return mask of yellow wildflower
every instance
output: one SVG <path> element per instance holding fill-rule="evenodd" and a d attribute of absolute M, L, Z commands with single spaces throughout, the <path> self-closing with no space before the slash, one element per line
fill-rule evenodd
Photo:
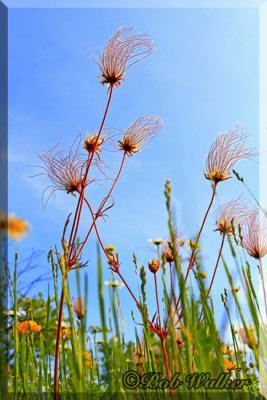
<path fill-rule="evenodd" d="M 207 274 L 205 272 L 199 271 L 199 276 L 205 279 L 208 278 Z"/>
<path fill-rule="evenodd" d="M 116 249 L 114 246 L 110 245 L 106 248 L 105 249 L 108 254 L 108 255 L 113 256 L 113 253 Z"/>
<path fill-rule="evenodd" d="M 225 348 L 221 348 L 223 349 L 221 350 L 224 355 L 228 355 L 232 357 L 234 352 L 233 350 L 228 348 L 229 347 L 223 347 Z"/>
<path fill-rule="evenodd" d="M 98 133 L 96 134 L 90 134 L 86 140 L 84 141 L 83 142 L 84 147 L 87 151 L 88 153 L 92 153 L 94 149 L 96 153 L 101 150 L 100 148 L 103 142 L 104 142 L 104 138 L 98 138 L 98 141 L 97 139 L 98 135 Z M 96 139 L 97 141 L 97 143 L 96 144 Z"/>
<path fill-rule="evenodd" d="M 188 240 L 188 247 L 192 249 L 190 250 L 194 250 L 196 247 L 196 249 L 200 249 L 201 251 L 201 247 L 200 244 L 197 244 L 191 240 Z"/>
<path fill-rule="evenodd" d="M 69 339 L 71 338 L 71 330 L 67 328 L 65 328 L 62 330 L 62 334 L 66 337 L 64 338 Z"/>

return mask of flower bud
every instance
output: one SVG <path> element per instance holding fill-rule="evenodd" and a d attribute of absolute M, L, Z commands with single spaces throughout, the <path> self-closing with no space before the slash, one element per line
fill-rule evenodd
<path fill-rule="evenodd" d="M 160 261 L 154 258 L 153 258 L 152 262 L 148 262 L 148 266 L 151 272 L 155 274 L 159 269 L 160 265 Z"/>

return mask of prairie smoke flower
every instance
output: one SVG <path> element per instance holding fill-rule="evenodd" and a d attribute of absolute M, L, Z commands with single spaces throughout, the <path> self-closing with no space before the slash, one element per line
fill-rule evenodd
<path fill-rule="evenodd" d="M 154 258 L 153 258 L 152 262 L 148 262 L 148 266 L 151 272 L 155 274 L 159 270 L 160 266 L 160 261 Z"/>
<path fill-rule="evenodd" d="M 236 198 L 219 206 L 215 213 L 215 217 L 217 230 L 223 234 L 232 233 L 233 231 L 233 226 L 235 227 L 239 225 L 243 225 L 245 223 L 247 214 L 247 210 L 244 205 L 241 204 L 240 198 Z"/>
<path fill-rule="evenodd" d="M 101 146 L 104 141 L 104 138 L 98 138 L 97 143 L 96 145 L 96 140 L 98 136 L 98 133 L 94 134 L 90 134 L 84 142 L 83 140 L 83 145 L 85 149 L 86 149 L 88 153 L 92 153 L 95 146 L 95 152 L 101 151 Z"/>
<path fill-rule="evenodd" d="M 162 254 L 165 258 L 167 262 L 173 262 L 174 260 L 174 258 L 171 250 L 172 242 L 170 237 L 169 239 L 164 241 L 162 247 Z M 174 233 L 175 241 L 175 246 L 177 254 L 179 254 L 180 249 L 184 244 L 185 243 L 184 240 L 183 233 L 177 230 L 176 229 Z"/>
<path fill-rule="evenodd" d="M 85 309 L 84 298 L 82 296 L 78 296 L 80 297 L 74 299 L 73 302 L 73 307 L 78 319 L 83 319 L 85 316 Z"/>
<path fill-rule="evenodd" d="M 263 257 L 267 254 L 267 219 L 266 215 L 260 215 L 259 209 L 255 207 L 247 214 L 247 218 L 246 222 L 242 231 L 243 239 L 242 243 L 244 248 L 247 250 L 248 254 L 255 258 L 255 259 L 259 259 Z"/>
<path fill-rule="evenodd" d="M 121 151 L 122 150 L 130 156 L 134 153 L 139 152 L 143 147 L 147 145 L 154 136 L 158 134 L 162 126 L 162 120 L 160 117 L 148 114 L 140 116 L 136 121 L 131 124 L 129 128 L 125 132 L 122 141 L 118 141 L 119 146 Z"/>
<path fill-rule="evenodd" d="M 8 235 L 14 240 L 16 241 L 23 237 L 26 237 L 27 234 L 26 234 L 29 229 L 29 225 L 27 221 L 23 219 L 15 217 L 15 213 L 12 213 L 7 216 L 4 215 L 4 213 L 1 213 L 0 220 L 0 231 L 7 231 Z"/>
<path fill-rule="evenodd" d="M 41 174 L 46 174 L 52 183 L 46 190 L 49 188 L 52 188 L 52 193 L 48 196 L 54 195 L 57 190 L 62 190 L 68 193 L 73 193 L 79 189 L 82 185 L 86 168 L 87 159 L 79 153 L 79 148 L 80 140 L 76 148 L 74 148 L 74 142 L 66 156 L 63 152 L 57 145 L 37 157 L 43 162 L 44 166 L 38 166 L 46 171 Z"/>
<path fill-rule="evenodd" d="M 203 171 L 206 179 L 210 180 L 216 183 L 223 181 L 229 178 L 231 171 L 235 164 L 242 159 L 246 158 L 250 159 L 256 155 L 253 150 L 245 145 L 245 141 L 247 137 L 246 133 L 237 126 L 232 130 L 219 133 L 216 139 L 211 146 L 209 152 L 206 162 L 206 168 L 207 172 Z"/>
<path fill-rule="evenodd" d="M 101 84 L 107 84 L 109 89 L 112 85 L 119 86 L 124 79 L 123 77 L 125 73 L 132 65 L 148 56 L 154 49 L 151 41 L 145 34 L 136 34 L 134 29 L 129 27 L 121 27 L 105 45 L 102 54 L 98 54 L 98 58 L 92 57 L 93 60 L 99 65 L 99 69 Z"/>
<path fill-rule="evenodd" d="M 249 348 L 253 349 L 253 347 L 258 347 L 258 343 L 255 336 L 254 332 L 254 328 L 253 327 L 249 327 L 248 330 L 250 338 L 248 337 L 246 332 L 244 328 L 241 328 L 238 332 L 239 335 L 243 343 L 247 345 Z"/>

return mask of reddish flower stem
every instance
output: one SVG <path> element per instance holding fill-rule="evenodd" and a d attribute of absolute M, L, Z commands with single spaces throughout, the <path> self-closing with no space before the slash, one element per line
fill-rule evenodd
<path fill-rule="evenodd" d="M 189 260 L 189 264 L 184 282 L 185 283 L 186 283 L 189 275 L 190 270 L 193 268 L 194 263 L 195 259 L 194 261 L 195 254 L 200 237 L 206 221 L 208 215 L 214 200 L 216 192 L 217 184 L 217 182 L 215 182 L 213 188 L 213 192 L 211 200 L 208 208 L 205 215 L 199 232 L 196 241 L 195 246 L 191 254 L 191 256 Z M 178 308 L 181 296 L 180 294 L 178 300 L 176 304 L 175 311 L 176 312 Z"/>
<path fill-rule="evenodd" d="M 84 178 L 81 191 L 79 191 L 79 198 L 75 213 L 69 240 L 69 246 L 68 244 L 69 252 L 69 261 L 73 262 L 72 255 L 77 261 L 77 254 L 75 257 L 75 242 L 79 226 L 82 208 L 83 203 L 84 199 L 84 192 L 86 187 L 89 170 L 95 153 L 98 141 L 102 131 L 110 104 L 114 85 L 111 85 L 110 92 L 107 104 L 105 111 L 99 131 L 94 146 L 92 153 L 88 155 L 88 161 Z M 57 333 L 57 337 L 55 358 L 54 381 L 54 399 L 57 400 L 58 398 L 58 373 L 59 351 L 63 311 L 64 299 L 64 286 L 65 282 L 63 277 L 63 284 L 60 304 L 58 326 Z M 70 262 L 69 270 L 72 266 Z"/>
<path fill-rule="evenodd" d="M 75 248 L 75 241 L 77 236 L 80 220 L 83 202 L 84 200 L 84 193 L 87 182 L 89 170 L 94 156 L 99 138 L 102 132 L 103 127 L 106 119 L 107 114 L 110 104 L 113 91 L 113 85 L 111 85 L 110 92 L 107 104 L 105 111 L 99 131 L 95 141 L 94 146 L 92 153 L 88 155 L 88 161 L 85 174 L 84 179 L 82 183 L 82 190 L 78 193 L 80 193 L 79 199 L 76 210 L 74 220 L 72 227 L 69 243 L 70 253 L 70 259 L 73 254 L 74 256 Z"/>
<path fill-rule="evenodd" d="M 221 244 L 217 260 L 216 264 L 212 278 L 207 294 L 207 298 L 208 298 L 211 291 L 211 290 L 214 280 L 217 270 L 221 256 L 221 255 L 225 240 L 225 233 L 223 233 L 222 241 Z M 199 322 L 201 322 L 201 320 L 203 313 L 203 307 L 200 315 Z"/>
<path fill-rule="evenodd" d="M 170 371 L 169 367 L 167 355 L 165 343 L 166 338 L 161 337 L 160 340 L 161 340 L 161 344 L 163 352 L 164 359 L 167 375 L 168 380 L 170 383 L 171 379 Z M 170 389 L 171 395 L 173 394 L 173 389 Z"/>
<path fill-rule="evenodd" d="M 95 217 L 95 221 L 101 214 L 101 210 L 102 211 L 107 201 L 111 195 L 116 184 L 121 174 L 124 163 L 125 162 L 126 152 L 124 152 L 124 153 L 121 165 L 119 171 L 115 180 L 105 200 L 102 204 L 98 211 Z M 82 251 L 89 237 L 91 232 L 94 225 L 94 223 L 93 222 L 84 241 L 77 255 L 77 259 L 78 258 Z M 78 192 L 80 193 L 79 189 Z"/>
<path fill-rule="evenodd" d="M 129 292 L 133 298 L 139 310 L 141 310 L 140 305 L 130 288 L 125 280 L 121 274 L 118 267 L 114 262 L 114 260 L 110 257 L 105 248 L 102 241 L 97 228 L 96 223 L 96 219 L 89 203 L 85 197 L 84 200 L 86 203 L 91 213 L 93 220 L 93 224 L 100 244 L 107 258 L 110 262 L 111 263 L 115 273 L 117 273 L 125 285 Z M 142 311 L 149 324 L 154 331 L 154 327 L 152 323 L 149 319 L 148 317 L 142 309 Z"/>

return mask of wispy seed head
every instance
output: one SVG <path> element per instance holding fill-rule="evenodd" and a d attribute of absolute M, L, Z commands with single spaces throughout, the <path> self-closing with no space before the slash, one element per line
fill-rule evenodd
<path fill-rule="evenodd" d="M 233 226 L 236 227 L 239 225 L 242 227 L 246 220 L 247 216 L 247 210 L 246 206 L 242 204 L 240 197 L 237 198 L 225 203 L 218 207 L 215 213 L 216 226 L 218 230 L 222 233 L 232 233 L 233 229 Z"/>
<path fill-rule="evenodd" d="M 121 27 L 105 45 L 102 54 L 98 54 L 98 58 L 92 57 L 95 62 L 99 65 L 101 83 L 109 86 L 119 86 L 124 78 L 123 77 L 125 73 L 132 65 L 146 57 L 153 52 L 154 48 L 150 39 L 145 34 L 136 34 L 133 27 Z"/>
<path fill-rule="evenodd" d="M 264 257 L 267 253 L 267 218 L 265 214 L 261 213 L 257 207 L 255 207 L 247 213 L 247 218 L 246 222 L 242 231 L 243 239 L 243 247 L 247 250 L 248 254 L 257 259 Z"/>
<path fill-rule="evenodd" d="M 246 133 L 237 126 L 233 129 L 229 131 L 219 133 L 216 139 L 211 146 L 209 152 L 206 162 L 206 173 L 204 170 L 204 174 L 207 179 L 212 181 L 217 184 L 219 181 L 223 181 L 229 178 L 232 169 L 236 163 L 242 159 L 246 158 L 251 159 L 257 155 L 254 150 L 249 148 L 245 143 L 247 137 Z"/>
<path fill-rule="evenodd" d="M 122 141 L 118 141 L 120 149 L 124 151 L 130 156 L 139 151 L 150 142 L 153 137 L 156 136 L 161 129 L 163 121 L 160 117 L 148 114 L 140 116 L 136 121 L 131 124 L 129 128 L 125 132 Z"/>

